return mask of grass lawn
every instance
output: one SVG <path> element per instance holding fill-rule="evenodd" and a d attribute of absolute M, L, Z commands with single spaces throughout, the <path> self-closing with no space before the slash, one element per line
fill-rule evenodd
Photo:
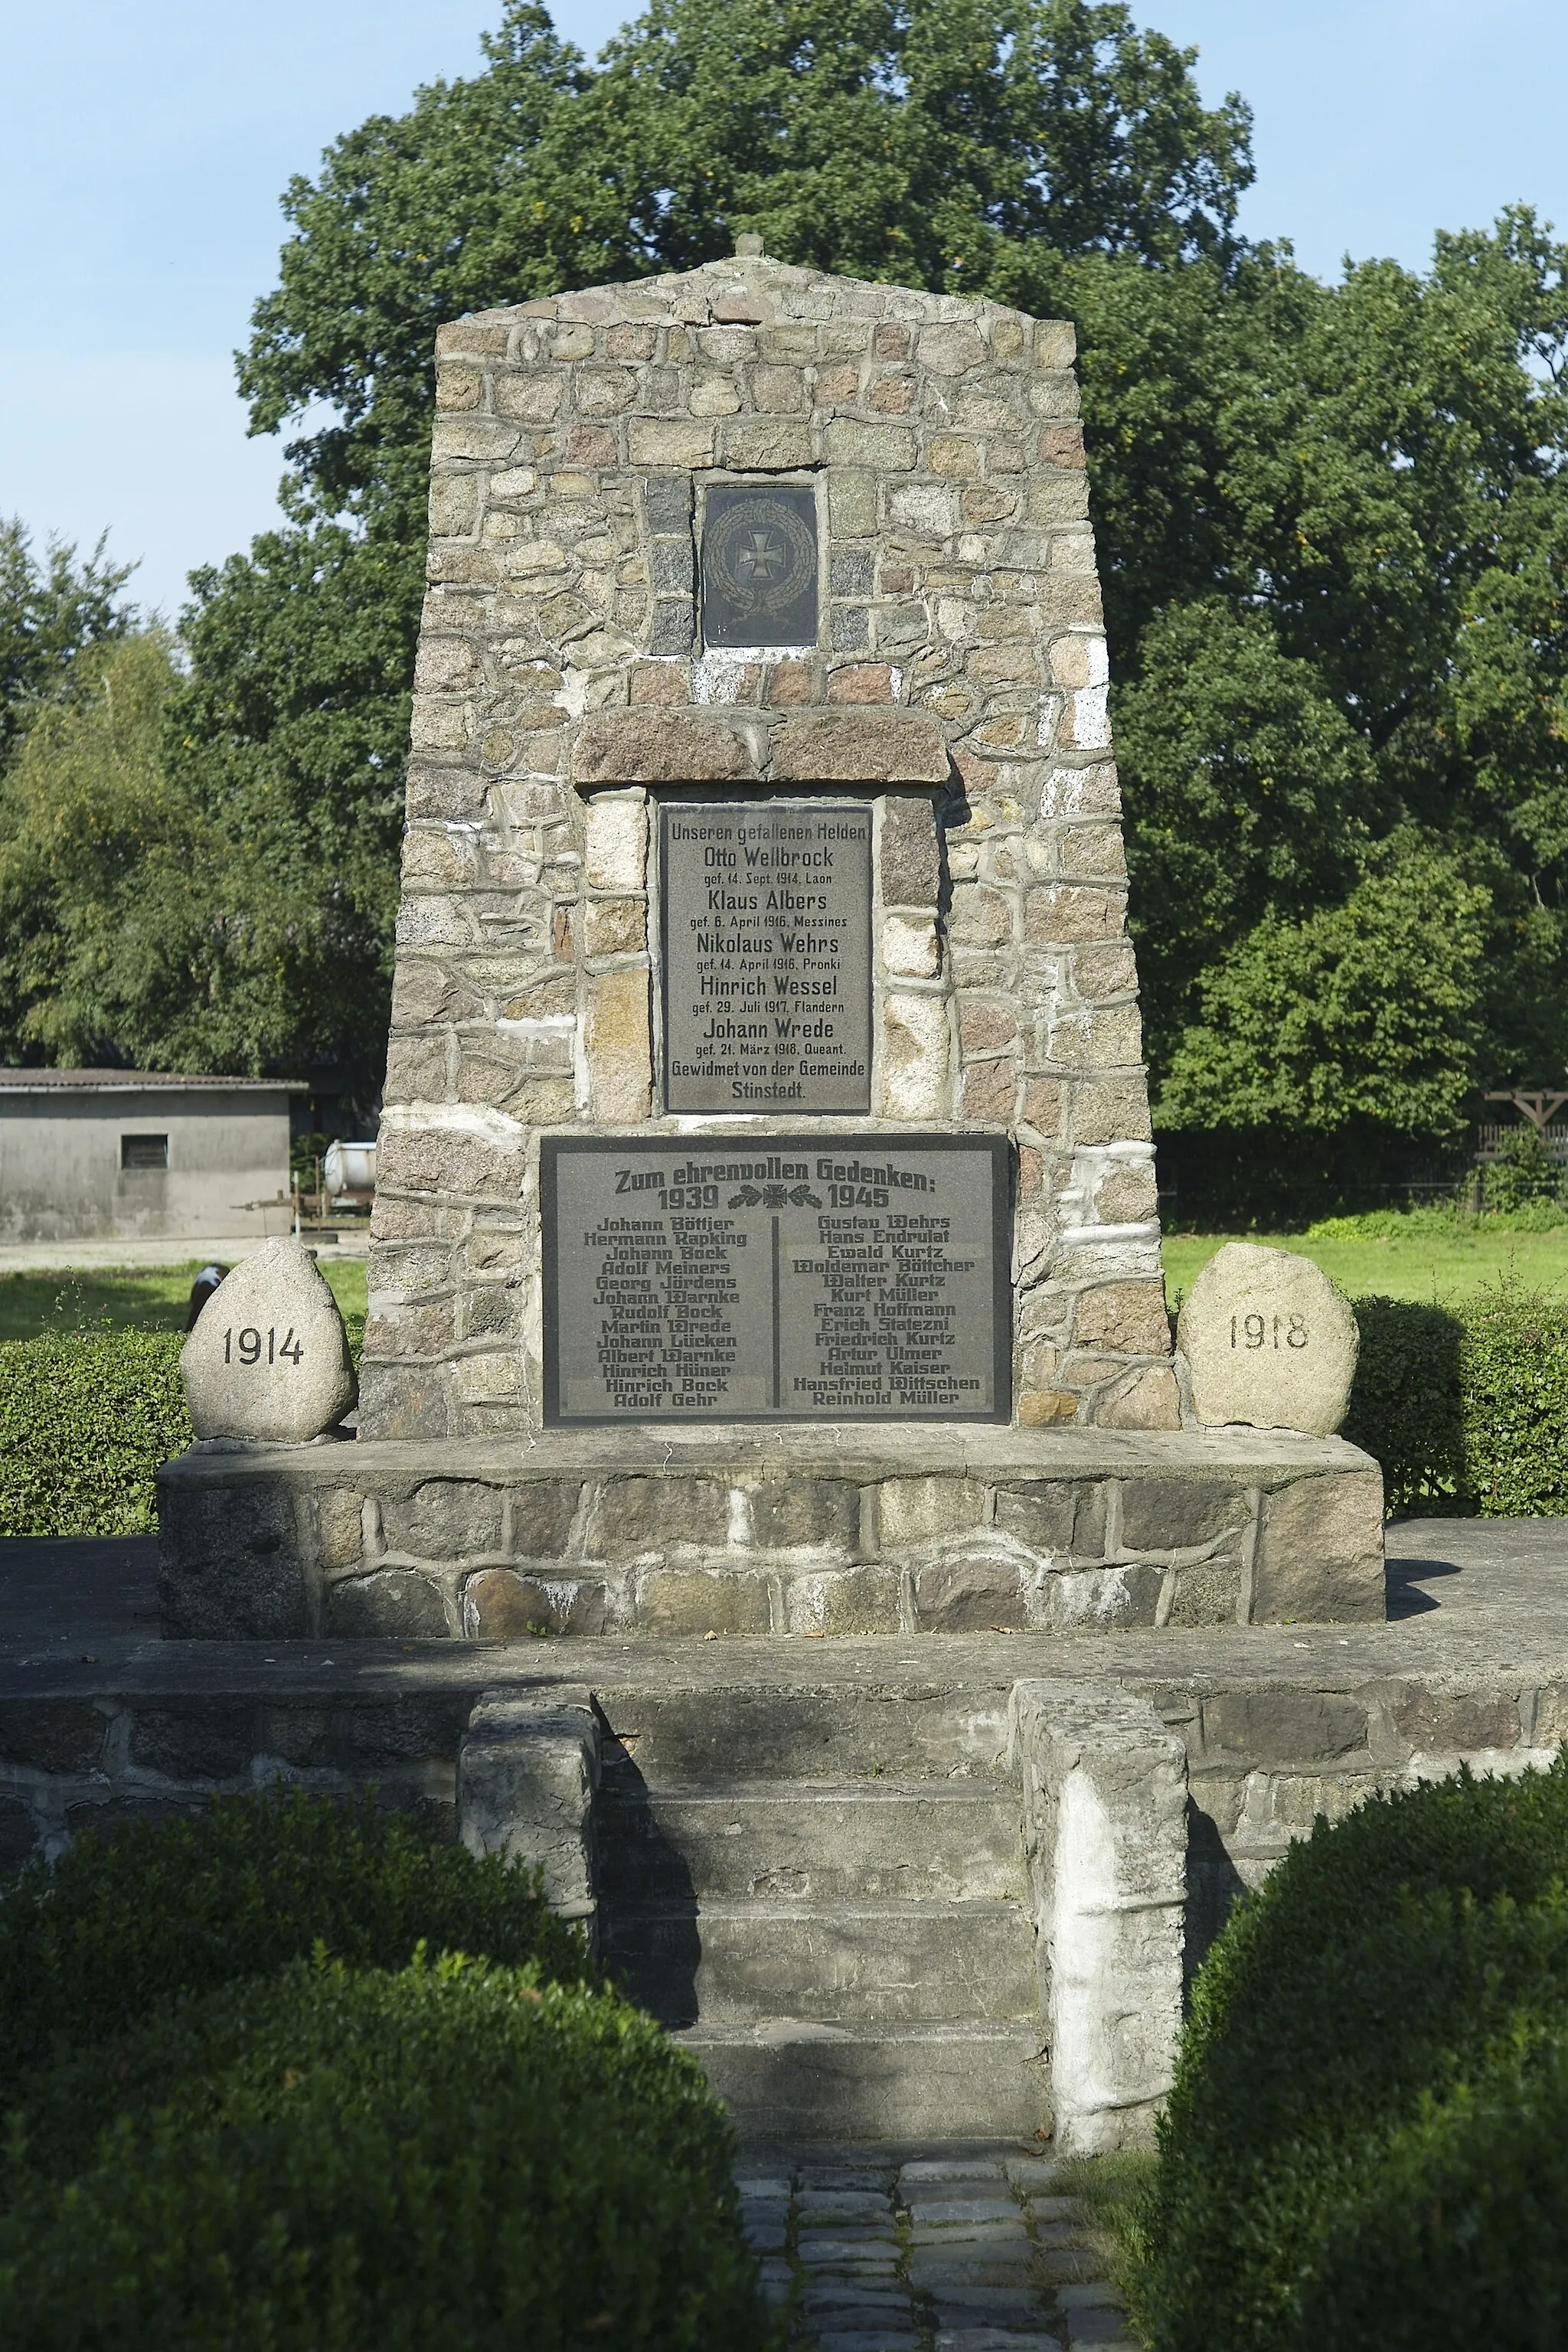
<path fill-rule="evenodd" d="M 1395 1238 L 1313 1239 L 1289 1234 L 1244 1236 L 1310 1256 L 1351 1297 L 1375 1295 L 1419 1300 L 1456 1300 L 1506 1277 L 1530 1288 L 1568 1291 L 1568 1227 L 1542 1234 L 1488 1230 L 1483 1226 L 1466 1232 L 1402 1234 Z M 26 1339 L 47 1330 L 69 1330 L 106 1324 L 115 1328 L 184 1329 L 191 1281 L 201 1264 L 193 1258 L 186 1265 L 142 1270 L 74 1270 L 0 1275 L 0 1340 Z M 1201 1267 L 1230 1235 L 1176 1233 L 1164 1236 L 1163 1254 L 1167 1295 L 1172 1309 L 1178 1307 Z M 359 1259 L 323 1262 L 321 1268 L 351 1325 L 366 1312 L 366 1263 Z"/>
<path fill-rule="evenodd" d="M 190 1286 L 203 1261 L 195 1258 L 184 1265 L 122 1271 L 89 1269 L 0 1274 L 0 1340 L 26 1339 L 47 1331 L 67 1332 L 106 1325 L 117 1329 L 184 1330 L 188 1307 Z M 347 1321 L 363 1320 L 366 1311 L 366 1262 L 349 1259 L 321 1263 L 321 1268 Z"/>
<path fill-rule="evenodd" d="M 1381 1295 L 1402 1299 L 1452 1302 L 1507 1277 L 1528 1288 L 1562 1290 L 1568 1286 L 1568 1227 L 1545 1233 L 1487 1231 L 1484 1224 L 1468 1231 L 1402 1234 L 1395 1238 L 1310 1239 L 1299 1234 L 1166 1234 L 1163 1247 L 1168 1302 L 1176 1309 L 1201 1268 L 1226 1239 L 1243 1238 L 1295 1252 L 1313 1259 L 1349 1297 Z"/>

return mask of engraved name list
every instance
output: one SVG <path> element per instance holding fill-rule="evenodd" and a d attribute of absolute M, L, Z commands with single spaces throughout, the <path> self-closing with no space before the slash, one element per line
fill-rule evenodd
<path fill-rule="evenodd" d="M 716 1139 L 546 1139 L 542 1144 L 546 1422 L 705 1419 L 1006 1419 L 1009 1408 L 1008 1192 L 1005 1139 L 885 1134 Z"/>
<path fill-rule="evenodd" d="M 752 805 L 665 803 L 659 813 L 666 1105 L 675 1112 L 781 1108 L 814 1111 L 865 1111 L 870 1103 L 870 808 L 865 804 L 774 802 Z"/>

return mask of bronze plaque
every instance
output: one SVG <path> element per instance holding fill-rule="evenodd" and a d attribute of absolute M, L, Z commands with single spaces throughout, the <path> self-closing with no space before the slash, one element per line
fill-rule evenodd
<path fill-rule="evenodd" d="M 661 803 L 659 845 L 666 1106 L 672 1111 L 864 1111 L 869 1108 L 871 1049 L 870 905 L 871 809 L 866 803 L 794 802 L 665 803 Z"/>
<path fill-rule="evenodd" d="M 913 1133 L 847 1136 L 545 1138 L 542 1146 L 546 1422 L 552 1425 L 622 1421 L 1007 1421 L 1010 1411 L 1011 1321 L 1008 1153 L 1005 1139 Z"/>
<path fill-rule="evenodd" d="M 815 646 L 818 634 L 818 561 L 815 493 L 808 486 L 715 485 L 706 494 L 701 545 L 702 631 L 704 643 L 710 647 Z"/>

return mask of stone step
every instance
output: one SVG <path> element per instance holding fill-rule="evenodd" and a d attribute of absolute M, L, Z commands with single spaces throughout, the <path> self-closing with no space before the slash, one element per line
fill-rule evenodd
<path fill-rule="evenodd" d="M 1033 1927 L 1022 1906 L 1008 1902 L 783 1904 L 776 1901 L 696 1903 L 681 1905 L 605 1904 L 599 1914 L 602 1957 L 633 1999 L 671 2025 L 756 2021 L 781 2016 L 836 2024 L 1029 2020 L 1037 2001 Z"/>
<path fill-rule="evenodd" d="M 826 1787 L 884 1780 L 900 1785 L 931 1780 L 994 1787 L 1004 1784 L 1010 1692 L 1020 1673 L 1047 1671 L 1032 1643 L 991 1674 L 952 1668 L 943 1643 L 898 1644 L 863 1658 L 868 1673 L 849 1689 L 833 1680 L 817 1686 L 750 1669 L 744 1677 L 717 1682 L 710 1672 L 682 1687 L 666 1665 L 659 1677 L 594 1685 L 605 1730 L 604 1762 L 607 1777 L 628 1762 L 650 1790 L 787 1782 Z"/>
<path fill-rule="evenodd" d="M 883 1901 L 1022 1901 L 1026 1894 L 1020 1800 L 1016 1789 L 981 1781 L 894 1783 L 880 1780 L 846 1786 L 739 1785 L 724 1789 L 647 1789 L 640 1780 L 613 1770 L 605 1775 L 595 1809 L 602 1899 L 656 1901 L 688 1891 L 699 1897 L 820 1904 L 847 1897 Z"/>
<path fill-rule="evenodd" d="M 937 2138 L 952 2142 L 1029 2142 L 1048 2121 L 1048 2074 L 1037 2024 L 969 2019 L 954 2023 L 830 2025 L 797 2018 L 749 2026 L 705 2021 L 675 2036 L 698 2059 L 744 2140 L 864 2144 Z"/>

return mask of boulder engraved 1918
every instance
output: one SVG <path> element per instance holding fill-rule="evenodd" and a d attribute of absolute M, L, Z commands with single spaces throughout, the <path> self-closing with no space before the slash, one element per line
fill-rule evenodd
<path fill-rule="evenodd" d="M 870 806 L 816 802 L 665 803 L 660 809 L 660 852 L 666 1105 L 676 1112 L 734 1110 L 866 1111 L 870 1106 L 871 1044 L 870 919 Z"/>
<path fill-rule="evenodd" d="M 551 1138 L 541 1144 L 547 1423 L 698 1419 L 802 1421 L 928 1419 L 1005 1422 L 1010 1411 L 1010 1197 L 1005 1138 L 886 1133 L 857 1136 L 771 1135 L 764 1139 Z"/>
<path fill-rule="evenodd" d="M 763 483 L 715 485 L 707 491 L 701 544 L 703 642 L 711 648 L 815 646 L 818 629 L 818 566 L 816 495 L 811 487 Z"/>
<path fill-rule="evenodd" d="M 1350 1303 L 1315 1264 L 1299 1254 L 1234 1241 L 1226 1244 L 1202 1267 L 1180 1312 L 1177 1341 L 1188 1361 L 1196 1418 L 1205 1426 L 1237 1424 L 1289 1428 L 1327 1436 L 1339 1429 L 1347 1411 L 1359 1351 L 1359 1329 Z"/>

